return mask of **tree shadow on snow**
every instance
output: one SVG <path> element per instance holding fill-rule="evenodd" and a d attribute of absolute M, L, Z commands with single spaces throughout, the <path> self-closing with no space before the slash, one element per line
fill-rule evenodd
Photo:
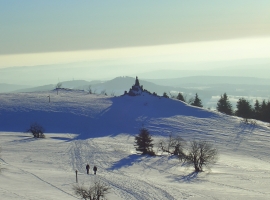
<path fill-rule="evenodd" d="M 236 125 L 234 129 L 235 129 L 235 135 L 231 135 L 233 136 L 229 142 L 228 141 L 227 146 L 229 145 L 233 145 L 233 149 L 234 151 L 238 150 L 241 145 L 242 142 L 250 137 L 256 128 L 256 125 L 248 124 L 246 124 L 242 122 L 241 123 Z"/>
<path fill-rule="evenodd" d="M 74 140 L 73 138 L 62 137 L 58 137 L 54 136 L 56 137 L 49 137 L 50 139 L 61 140 L 67 142 Z"/>
<path fill-rule="evenodd" d="M 14 140 L 10 142 L 12 143 L 16 142 L 15 143 L 19 142 L 20 143 L 24 143 L 36 141 L 40 139 L 44 139 L 42 138 L 38 138 L 30 137 L 29 135 L 29 137 L 22 139 Z"/>
<path fill-rule="evenodd" d="M 141 157 L 141 155 L 137 155 L 133 154 L 135 155 L 129 155 L 129 156 L 122 159 L 112 165 L 109 169 L 110 170 L 116 170 L 121 168 L 124 167 L 132 166 L 135 162 L 138 162 Z"/>
<path fill-rule="evenodd" d="M 192 182 L 199 181 L 198 176 L 198 172 L 191 172 L 190 174 L 178 177 L 172 176 L 174 177 L 169 177 L 172 178 L 176 181 L 179 182 L 184 182 L 188 183 Z"/>

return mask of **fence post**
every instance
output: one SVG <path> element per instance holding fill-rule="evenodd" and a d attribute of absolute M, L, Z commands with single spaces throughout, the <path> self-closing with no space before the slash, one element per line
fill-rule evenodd
<path fill-rule="evenodd" d="M 78 171 L 77 170 L 75 171 L 76 175 L 76 183 L 78 183 L 78 175 L 77 177 Z"/>

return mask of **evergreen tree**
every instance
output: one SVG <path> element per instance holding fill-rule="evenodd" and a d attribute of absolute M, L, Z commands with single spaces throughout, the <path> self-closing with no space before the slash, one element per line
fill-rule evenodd
<path fill-rule="evenodd" d="M 194 103 L 191 103 L 192 106 L 203 107 L 202 102 L 201 104 L 201 99 L 199 98 L 197 93 L 196 92 L 195 98 L 193 102 Z"/>
<path fill-rule="evenodd" d="M 254 111 L 253 109 L 254 113 L 254 118 L 257 119 L 261 119 L 261 106 L 258 100 L 256 99 L 254 106 Z"/>
<path fill-rule="evenodd" d="M 261 106 L 261 110 L 260 108 L 261 112 L 261 117 L 260 115 L 261 119 L 261 120 L 265 121 L 266 119 L 266 117 L 267 113 L 266 115 L 267 105 L 265 100 L 263 100 Z"/>
<path fill-rule="evenodd" d="M 183 93 L 179 93 L 177 97 L 176 98 L 181 101 L 185 102 L 185 100 L 182 94 Z"/>
<path fill-rule="evenodd" d="M 141 130 L 140 128 L 140 133 L 135 138 L 135 143 L 136 151 L 138 151 L 142 152 L 143 156 L 145 154 L 148 154 L 152 152 L 153 143 L 151 142 L 153 141 L 149 132 L 148 129 L 144 128 L 142 128 Z"/>
<path fill-rule="evenodd" d="M 163 94 L 163 97 L 168 98 L 169 98 L 169 97 L 165 91 Z"/>
<path fill-rule="evenodd" d="M 236 107 L 237 105 L 236 115 L 243 118 L 247 121 L 248 118 L 251 118 L 252 114 L 252 108 L 250 104 L 246 99 L 242 98 L 241 97 L 238 101 Z"/>
<path fill-rule="evenodd" d="M 269 100 L 266 104 L 265 100 L 264 100 L 261 107 L 262 116 L 262 120 L 266 122 L 270 122 L 270 104 Z"/>
<path fill-rule="evenodd" d="M 224 113 L 228 115 L 232 115 L 232 106 L 228 99 L 228 97 L 226 93 L 223 94 L 225 95 L 221 95 L 221 97 L 218 102 L 217 105 L 217 110 L 220 112 Z"/>
<path fill-rule="evenodd" d="M 268 101 L 266 111 L 266 113 L 265 118 L 266 116 L 265 121 L 266 121 L 270 123 L 270 101 Z"/>

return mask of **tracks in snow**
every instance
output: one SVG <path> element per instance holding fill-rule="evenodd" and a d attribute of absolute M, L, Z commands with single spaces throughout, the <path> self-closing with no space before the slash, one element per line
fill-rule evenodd
<path fill-rule="evenodd" d="M 26 174 L 28 174 L 34 177 L 44 183 L 64 193 L 77 199 L 78 199 L 77 197 L 72 194 L 65 191 L 58 187 L 47 181 L 46 181 L 35 174 L 26 170 L 24 170 L 20 168 L 10 164 L 5 161 L 4 159 L 0 158 L 4 164 L 5 163 L 7 165 L 12 167 Z M 11 193 L 23 199 L 29 199 L 29 197 L 25 197 L 11 191 L 1 188 L 3 190 L 9 191 Z"/>

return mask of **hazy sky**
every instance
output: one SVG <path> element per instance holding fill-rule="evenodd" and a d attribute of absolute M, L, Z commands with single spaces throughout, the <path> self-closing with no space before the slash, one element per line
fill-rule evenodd
<path fill-rule="evenodd" d="M 117 0 L 92 1 L 60 0 L 55 1 L 17 0 L 0 0 L 0 68 L 16 66 L 29 66 L 89 61 L 102 61 L 110 65 L 110 61 L 134 66 L 138 63 L 144 63 L 163 62 L 165 68 L 169 62 L 204 62 L 252 59 L 270 59 L 270 0 L 190 0 L 186 1 L 180 0 L 165 1 L 161 0 L 137 1 Z"/>

